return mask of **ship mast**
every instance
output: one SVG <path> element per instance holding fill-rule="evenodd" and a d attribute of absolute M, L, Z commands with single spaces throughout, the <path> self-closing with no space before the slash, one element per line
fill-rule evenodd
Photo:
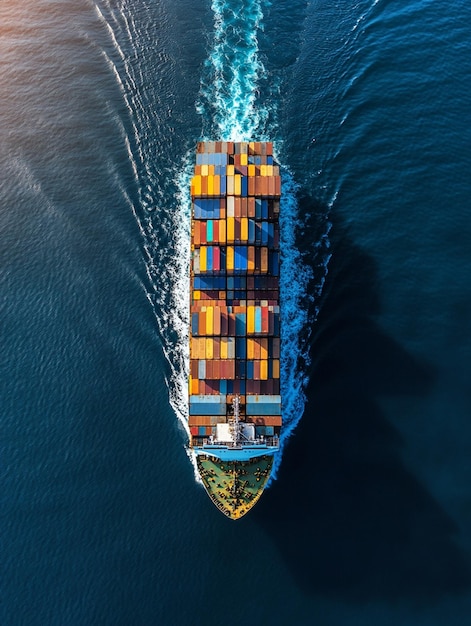
<path fill-rule="evenodd" d="M 237 446 L 240 442 L 240 430 L 239 409 L 240 411 L 239 402 L 239 395 L 236 395 L 233 400 L 232 406 L 233 410 L 233 419 L 230 423 L 230 430 L 232 438 L 232 445 Z"/>

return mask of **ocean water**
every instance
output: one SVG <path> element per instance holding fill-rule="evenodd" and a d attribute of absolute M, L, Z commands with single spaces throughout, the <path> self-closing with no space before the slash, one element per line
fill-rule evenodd
<path fill-rule="evenodd" d="M 2 0 L 0 7 L 0 225 L 1 340 L 0 419 L 1 530 L 0 625 L 179 625 L 462 626 L 471 620 L 471 247 L 470 193 L 471 99 L 471 10 L 467 2 L 366 0 L 290 0 L 172 0 Z M 185 398 L 189 219 L 188 184 L 196 140 L 203 139 L 272 139 L 283 170 L 283 385 L 286 425 L 275 478 L 255 509 L 236 524 L 220 515 L 197 482 L 186 447 Z"/>

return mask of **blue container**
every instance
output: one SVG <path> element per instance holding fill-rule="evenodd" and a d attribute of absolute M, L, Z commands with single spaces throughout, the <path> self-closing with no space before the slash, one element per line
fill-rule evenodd
<path fill-rule="evenodd" d="M 247 362 L 247 379 L 249 380 L 253 380 L 254 374 L 254 362 L 250 360 L 248 361 Z"/>
<path fill-rule="evenodd" d="M 236 363 L 236 379 L 244 379 L 246 374 L 246 361 L 242 360 L 237 360 Z"/>
<path fill-rule="evenodd" d="M 265 221 L 261 223 L 261 239 L 262 245 L 268 245 L 268 222 Z"/>
<path fill-rule="evenodd" d="M 279 336 L 280 334 L 280 328 L 279 313 L 275 313 L 274 316 L 274 336 Z"/>
<path fill-rule="evenodd" d="M 220 181 L 220 195 L 222 196 L 226 194 L 226 177 L 225 173 L 223 174 L 221 174 Z"/>
<path fill-rule="evenodd" d="M 227 394 L 227 380 L 223 380 L 222 378 L 219 382 L 219 390 L 221 394 Z"/>
<path fill-rule="evenodd" d="M 211 220 L 210 219 L 207 223 L 206 234 L 206 238 L 208 243 L 211 243 L 213 240 L 213 221 Z"/>
<path fill-rule="evenodd" d="M 277 251 L 270 251 L 269 258 L 269 270 L 270 274 L 274 276 L 278 276 L 279 274 L 279 252 Z"/>
<path fill-rule="evenodd" d="M 277 403 L 266 403 L 261 402 L 257 403 L 246 403 L 246 414 L 252 416 L 274 416 L 281 415 L 281 405 Z"/>
<path fill-rule="evenodd" d="M 241 185 L 241 196 L 243 197 L 247 197 L 248 195 L 248 179 L 246 176 L 242 176 Z"/>
<path fill-rule="evenodd" d="M 240 391 L 241 395 L 245 395 L 246 391 L 246 381 L 244 380 L 240 380 Z"/>
<path fill-rule="evenodd" d="M 207 249 L 207 271 L 212 271 L 213 269 L 213 248 L 212 246 L 208 246 Z"/>
<path fill-rule="evenodd" d="M 267 199 L 263 199 L 261 202 L 262 206 L 262 218 L 263 220 L 267 220 L 268 218 L 268 201 Z"/>
<path fill-rule="evenodd" d="M 227 280 L 227 289 L 232 290 L 235 288 L 235 277 L 229 277 L 228 275 Z"/>
<path fill-rule="evenodd" d="M 274 427 L 272 426 L 266 426 L 265 429 L 265 434 L 268 436 L 273 436 L 274 434 Z"/>
<path fill-rule="evenodd" d="M 248 239 L 249 243 L 253 244 L 255 241 L 255 222 L 253 219 L 249 219 L 248 222 Z"/>
<path fill-rule="evenodd" d="M 198 432 L 199 436 L 205 436 L 206 434 L 206 427 L 204 426 L 199 426 L 198 428 Z"/>
<path fill-rule="evenodd" d="M 261 333 L 262 331 L 262 320 L 261 307 L 256 307 L 255 310 L 255 332 L 257 333 Z"/>
<path fill-rule="evenodd" d="M 246 314 L 244 313 L 236 313 L 236 336 L 245 336 L 246 332 Z"/>
<path fill-rule="evenodd" d="M 256 198 L 255 201 L 255 216 L 257 220 L 260 220 L 262 216 L 262 202 L 260 198 Z"/>
<path fill-rule="evenodd" d="M 237 338 L 236 341 L 236 358 L 241 359 L 246 359 L 246 341 L 245 337 L 243 338 Z"/>
<path fill-rule="evenodd" d="M 198 313 L 192 313 L 191 326 L 191 331 L 193 336 L 197 336 L 198 334 Z"/>
<path fill-rule="evenodd" d="M 274 223 L 270 222 L 268 222 L 268 243 L 269 247 L 273 247 L 274 243 Z"/>
<path fill-rule="evenodd" d="M 246 246 L 236 246 L 235 249 L 234 261 L 235 269 L 239 271 L 246 271 L 248 262 L 248 252 Z"/>
<path fill-rule="evenodd" d="M 267 156 L 267 164 L 269 165 L 273 165 L 274 162 L 273 157 L 274 156 Z"/>

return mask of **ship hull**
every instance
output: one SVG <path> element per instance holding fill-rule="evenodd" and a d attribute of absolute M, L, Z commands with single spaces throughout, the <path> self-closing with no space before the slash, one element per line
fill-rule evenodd
<path fill-rule="evenodd" d="M 241 518 L 259 499 L 269 479 L 278 445 L 282 419 L 280 387 L 280 341 L 281 325 L 279 295 L 280 252 L 279 247 L 279 218 L 281 187 L 279 168 L 273 158 L 271 142 L 200 142 L 197 149 L 195 169 L 191 184 L 192 212 L 191 222 L 189 415 L 190 443 L 202 481 L 212 501 L 224 514 L 233 519 Z"/>

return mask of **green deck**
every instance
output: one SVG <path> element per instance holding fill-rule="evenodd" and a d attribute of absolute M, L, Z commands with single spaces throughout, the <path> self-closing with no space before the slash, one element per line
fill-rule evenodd
<path fill-rule="evenodd" d="M 197 455 L 197 462 L 198 469 L 204 485 L 209 496 L 218 509 L 231 519 L 238 519 L 247 513 L 259 499 L 266 485 L 270 475 L 273 463 L 273 455 L 264 455 L 248 461 L 223 461 L 208 455 Z"/>

